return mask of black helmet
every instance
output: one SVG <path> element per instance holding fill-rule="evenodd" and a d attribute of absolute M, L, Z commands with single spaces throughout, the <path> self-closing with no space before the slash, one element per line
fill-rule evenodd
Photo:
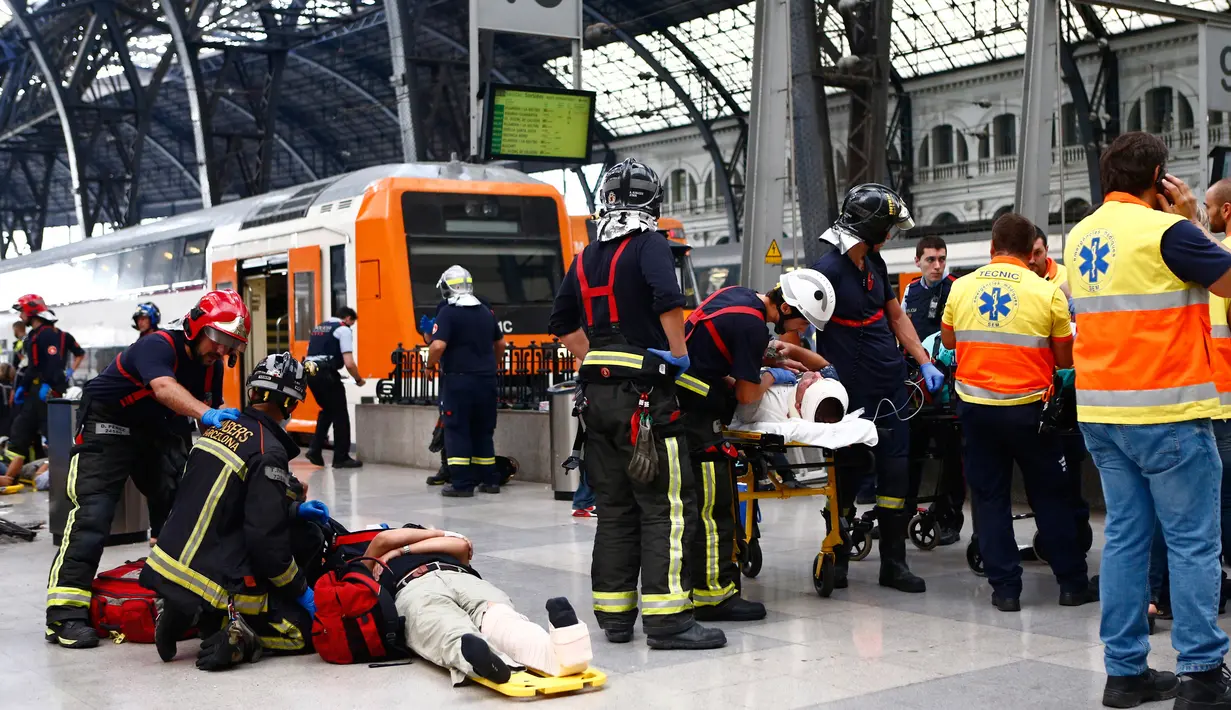
<path fill-rule="evenodd" d="M 658 218 L 663 192 L 659 178 L 653 170 L 641 162 L 629 158 L 609 169 L 603 176 L 598 193 L 600 215 L 610 211 L 624 209 L 641 211 Z"/>
<path fill-rule="evenodd" d="M 851 188 L 846 195 L 842 204 L 841 213 L 835 225 L 851 233 L 867 244 L 874 246 L 883 243 L 888 237 L 891 229 L 909 230 L 915 226 L 908 207 L 900 196 L 890 188 L 876 183 L 866 183 Z"/>
<path fill-rule="evenodd" d="M 134 329 L 138 329 L 137 321 L 141 317 L 148 317 L 150 320 L 151 329 L 157 329 L 160 323 L 161 317 L 159 308 L 153 302 L 145 302 L 138 305 L 132 316 Z"/>
<path fill-rule="evenodd" d="M 290 400 L 303 401 L 306 396 L 306 382 L 304 366 L 288 352 L 277 354 L 271 354 L 257 364 L 247 381 L 247 387 L 260 391 L 252 398 L 254 402 L 275 402 L 282 408 L 284 416 L 288 414 Z"/>

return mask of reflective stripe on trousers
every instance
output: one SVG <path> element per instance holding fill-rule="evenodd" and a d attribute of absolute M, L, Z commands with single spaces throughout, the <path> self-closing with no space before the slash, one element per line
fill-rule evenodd
<path fill-rule="evenodd" d="M 717 476 L 715 462 L 706 461 L 701 464 L 702 477 L 701 484 L 701 499 L 699 507 L 699 516 L 705 541 L 704 547 L 705 585 L 699 588 L 694 585 L 693 594 L 694 604 L 698 606 L 709 606 L 718 604 L 735 594 L 735 584 L 720 586 L 719 533 L 718 526 L 714 518 L 714 510 L 717 493 Z"/>
<path fill-rule="evenodd" d="M 79 454 L 74 454 L 71 459 L 66 489 L 67 496 L 73 506 L 66 521 L 59 549 L 53 563 L 49 577 L 47 599 L 47 606 L 89 606 L 92 595 L 91 591 L 57 586 L 60 572 L 72 533 L 76 516 L 80 508 L 76 493 Z"/>

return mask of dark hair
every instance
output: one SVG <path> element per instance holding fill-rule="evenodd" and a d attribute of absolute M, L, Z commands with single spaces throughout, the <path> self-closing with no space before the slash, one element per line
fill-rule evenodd
<path fill-rule="evenodd" d="M 1100 178 L 1104 194 L 1117 191 L 1139 196 L 1155 184 L 1155 170 L 1161 167 L 1160 176 L 1164 172 L 1168 154 L 1167 146 L 1158 136 L 1135 130 L 1118 136 L 1103 153 L 1100 159 Z"/>
<path fill-rule="evenodd" d="M 925 249 L 943 249 L 947 251 L 947 247 L 945 242 L 941 237 L 935 236 L 924 236 L 916 243 L 916 260 L 922 257 Z"/>
<path fill-rule="evenodd" d="M 1038 225 L 1035 225 L 1035 239 L 1042 239 L 1044 244 L 1045 248 L 1048 247 L 1048 237 L 1045 231 L 1041 229 Z M 1033 248 L 1033 241 L 1032 246 Z"/>
<path fill-rule="evenodd" d="M 992 245 L 994 253 L 1004 253 L 1024 260 L 1029 258 L 1036 238 L 1036 227 L 1030 220 L 1017 213 L 1010 212 L 1003 215 L 994 222 L 992 229 Z"/>
<path fill-rule="evenodd" d="M 355 310 L 347 306 L 343 306 L 335 311 L 335 317 L 339 319 L 354 318 L 357 320 L 357 314 Z"/>

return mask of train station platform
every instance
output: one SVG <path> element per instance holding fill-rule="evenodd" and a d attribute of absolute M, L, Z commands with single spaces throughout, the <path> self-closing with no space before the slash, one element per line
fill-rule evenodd
<path fill-rule="evenodd" d="M 540 699 L 537 706 L 554 708 L 727 709 L 995 707 L 999 710 L 1098 707 L 1103 684 L 1098 605 L 1059 608 L 1056 585 L 1044 565 L 1027 562 L 1022 613 L 1005 615 L 989 605 L 990 588 L 966 567 L 964 543 L 927 552 L 910 549 L 909 563 L 929 583 L 926 595 L 906 595 L 876 586 L 878 552 L 851 566 L 851 587 L 823 600 L 812 589 L 810 566 L 823 530 L 815 499 L 766 502 L 762 510 L 764 567 L 759 577 L 746 583 L 745 596 L 766 603 L 770 615 L 760 623 L 720 624 L 730 640 L 724 649 L 703 652 L 649 651 L 639 630 L 632 644 L 612 645 L 603 639 L 589 610 L 589 568 L 595 520 L 572 518 L 569 503 L 554 501 L 546 484 L 514 481 L 499 495 L 447 500 L 423 483 L 428 471 L 375 464 L 356 470 L 317 469 L 301 459 L 292 468 L 351 530 L 382 522 L 417 522 L 464 533 L 475 542 L 475 568 L 509 594 L 521 612 L 544 624 L 543 602 L 550 596 L 567 595 L 594 632 L 594 665 L 609 673 L 606 687 L 579 696 Z M 43 642 L 43 604 L 46 573 L 55 550 L 44 532 L 32 544 L 0 539 L 0 706 L 6 710 L 103 708 L 205 710 L 256 704 L 271 708 L 508 708 L 517 702 L 478 685 L 452 689 L 447 673 L 419 659 L 407 667 L 330 666 L 314 655 L 267 659 L 220 674 L 204 674 L 193 667 L 198 641 L 184 642 L 174 663 L 161 663 L 151 645 L 103 643 L 97 650 L 69 651 Z M 46 518 L 46 492 L 2 497 L 0 515 L 21 523 Z M 1165 621 L 1152 639 L 1151 666 L 1161 669 L 1175 668 Z M 145 544 L 107 548 L 103 570 L 146 554 Z M 1095 572 L 1103 539 L 1098 519 L 1091 561 Z M 1034 525 L 1019 522 L 1019 540 L 1028 540 Z"/>

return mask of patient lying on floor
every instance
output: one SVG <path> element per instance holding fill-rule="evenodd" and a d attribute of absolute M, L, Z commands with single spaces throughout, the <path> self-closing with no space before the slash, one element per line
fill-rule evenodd
<path fill-rule="evenodd" d="M 544 629 L 516 611 L 507 595 L 492 584 L 482 579 L 470 565 L 473 549 L 471 542 L 459 534 L 440 530 L 403 528 L 380 533 L 370 543 L 365 555 L 382 561 L 386 567 L 379 568 L 375 562 L 365 562 L 394 597 L 398 614 L 404 617 L 407 646 L 421 657 L 450 670 L 455 686 L 472 674 L 500 684 L 509 681 L 512 667 L 526 667 L 550 676 L 572 675 L 586 670 L 592 657 L 589 632 L 565 597 L 550 598 L 546 603 L 550 628 Z"/>
<path fill-rule="evenodd" d="M 784 422 L 795 419 L 821 423 L 837 423 L 844 418 L 849 400 L 846 390 L 838 380 L 825 378 L 816 372 L 805 372 L 800 375 L 796 385 L 776 385 L 770 388 L 758 402 L 738 406 L 734 420 L 741 422 Z"/>

